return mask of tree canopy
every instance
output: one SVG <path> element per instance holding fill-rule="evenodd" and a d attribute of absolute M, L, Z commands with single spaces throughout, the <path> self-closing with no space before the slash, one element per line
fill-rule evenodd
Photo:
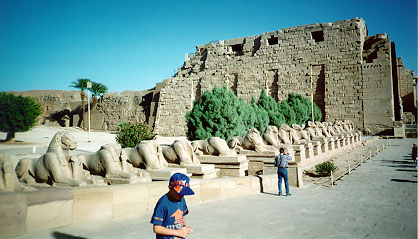
<path fill-rule="evenodd" d="M 256 120 L 253 114 L 252 109 L 243 99 L 236 97 L 234 93 L 225 87 L 219 88 L 215 87 L 210 91 L 206 91 L 202 93 L 200 100 L 194 101 L 192 110 L 186 114 L 188 129 L 188 135 L 190 139 L 205 139 L 214 136 L 222 138 L 226 140 L 234 136 L 245 135 L 248 130 L 254 126 L 252 125 Z"/>
<path fill-rule="evenodd" d="M 30 97 L 16 96 L 10 93 L 0 92 L 0 131 L 7 132 L 7 136 L 6 140 L 13 140 L 16 132 L 24 132 L 29 130 L 35 126 L 37 117 L 42 113 L 41 106 L 37 101 Z"/>
<path fill-rule="evenodd" d="M 99 98 L 108 91 L 108 87 L 105 85 L 100 83 L 94 82 L 92 82 L 92 89 L 91 87 L 92 96 L 95 97 Z"/>
<path fill-rule="evenodd" d="M 272 97 L 267 95 L 263 88 L 257 101 L 254 97 L 249 105 L 241 98 L 236 97 L 234 93 L 225 87 L 219 88 L 215 87 L 210 91 L 204 91 L 199 101 L 194 101 L 192 110 L 186 114 L 188 130 L 188 136 L 190 140 L 199 139 L 206 139 L 213 136 L 220 137 L 226 140 L 232 137 L 245 135 L 249 129 L 254 128 L 258 129 L 262 134 L 268 125 L 273 125 L 278 127 L 284 123 L 288 125 L 295 123 L 303 125 L 311 118 L 311 102 L 307 98 L 297 94 L 289 94 L 288 98 L 279 103 L 275 101 Z M 314 103 L 314 109 L 315 121 L 319 121 L 322 117 L 320 109 Z"/>

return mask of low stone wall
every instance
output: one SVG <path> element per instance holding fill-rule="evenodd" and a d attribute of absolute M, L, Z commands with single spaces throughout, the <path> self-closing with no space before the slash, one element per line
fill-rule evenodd
<path fill-rule="evenodd" d="M 146 122 L 149 111 L 150 98 L 152 90 L 145 90 L 143 91 L 125 91 L 120 93 L 116 92 L 110 92 L 105 94 L 102 98 L 98 100 L 97 105 L 91 109 L 91 128 L 98 130 L 117 130 L 117 125 L 123 122 Z M 79 91 L 49 90 L 31 90 L 33 91 L 9 92 L 17 95 L 28 96 L 32 97 L 42 105 L 42 110 L 43 114 L 38 118 L 38 124 L 53 126 L 59 126 L 82 127 L 82 104 Z M 88 117 L 87 108 L 87 98 L 85 104 L 86 110 L 86 117 Z M 90 99 L 91 106 L 93 106 L 93 99 Z M 86 119 L 86 128 L 89 122 Z"/>
<path fill-rule="evenodd" d="M 76 188 L 57 188 L 32 192 L 0 193 L 0 239 L 32 232 L 46 230 L 86 222 L 90 223 L 136 214 L 151 213 L 158 199 L 168 191 L 168 181 L 150 182 L 152 183 L 116 185 Z M 196 195 L 187 196 L 187 203 L 191 205 L 204 203 L 210 201 L 218 200 L 254 194 L 266 191 L 277 189 L 277 175 L 262 175 L 258 176 L 219 178 L 207 180 L 191 179 L 191 186 Z"/>

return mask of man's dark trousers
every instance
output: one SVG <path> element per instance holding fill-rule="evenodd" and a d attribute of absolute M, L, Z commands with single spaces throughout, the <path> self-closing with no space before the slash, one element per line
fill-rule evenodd
<path fill-rule="evenodd" d="M 278 170 L 278 182 L 279 194 L 282 194 L 282 189 L 281 185 L 282 181 L 282 178 L 284 178 L 286 191 L 286 194 L 289 195 L 289 191 L 288 176 L 287 168 L 283 168 L 279 167 Z"/>

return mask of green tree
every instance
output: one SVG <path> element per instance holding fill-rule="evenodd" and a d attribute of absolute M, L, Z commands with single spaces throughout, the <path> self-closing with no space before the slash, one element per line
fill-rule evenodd
<path fill-rule="evenodd" d="M 288 124 L 286 125 L 291 125 L 294 123 L 298 123 L 297 117 L 295 112 L 293 108 L 289 105 L 287 101 L 286 100 L 279 103 L 278 104 L 278 109 L 280 113 L 283 117 L 283 122 L 277 126 L 279 126 L 283 123 Z"/>
<path fill-rule="evenodd" d="M 278 103 L 275 101 L 273 97 L 267 95 L 265 91 L 265 89 L 262 89 L 258 100 L 257 105 L 266 110 L 269 120 L 268 125 L 272 125 L 279 126 L 284 123 L 286 122 L 286 120 L 284 116 L 279 109 Z"/>
<path fill-rule="evenodd" d="M 86 96 L 84 91 L 87 89 L 87 82 L 91 81 L 88 79 L 77 79 L 77 80 L 72 82 L 70 86 L 71 87 L 75 88 L 80 89 L 80 95 L 82 102 L 82 119 L 83 129 L 87 128 L 85 126 L 85 96 Z"/>
<path fill-rule="evenodd" d="M 253 98 L 251 103 L 250 106 L 252 108 L 251 111 L 251 118 L 255 120 L 252 120 L 250 125 L 251 125 L 255 128 L 257 128 L 260 133 L 263 133 L 269 124 L 270 121 L 269 116 L 266 110 L 257 104 L 254 98 Z"/>
<path fill-rule="evenodd" d="M 281 102 L 279 107 L 282 112 L 286 117 L 286 124 L 291 125 L 292 123 L 296 123 L 302 125 L 306 124 L 307 121 L 312 120 L 312 113 L 311 102 L 308 98 L 304 97 L 300 94 L 290 93 L 287 99 Z M 318 106 L 314 102 L 314 117 L 315 121 L 320 121 L 322 118 L 322 114 Z M 293 110 L 293 114 L 289 112 Z M 287 110 L 288 112 L 283 112 Z"/>
<path fill-rule="evenodd" d="M 206 91 L 202 93 L 200 100 L 194 101 L 192 110 L 186 113 L 186 117 L 188 129 L 188 137 L 193 140 L 196 139 L 205 139 L 213 136 L 220 137 L 226 140 L 232 137 L 237 136 L 245 135 L 248 129 L 252 127 L 250 124 L 252 120 L 248 118 L 251 112 L 251 108 L 243 99 L 236 97 L 234 93 L 225 87 L 219 88 L 215 87 L 210 91 Z"/>
<path fill-rule="evenodd" d="M 118 125 L 117 128 L 118 131 L 116 135 L 116 141 L 124 148 L 128 147 L 132 148 L 137 146 L 142 140 L 148 140 L 153 138 L 154 136 L 151 131 L 152 131 L 150 127 L 147 124 L 143 123 L 127 123 L 125 122 Z"/>
<path fill-rule="evenodd" d="M 98 98 L 100 98 L 108 91 L 108 87 L 105 85 L 100 83 L 92 82 L 92 87 L 91 89 L 93 101 L 91 109 L 90 120 L 91 122 L 92 120 L 92 113 L 94 110 L 97 104 L 98 100 Z"/>
<path fill-rule="evenodd" d="M 15 137 L 15 132 L 24 132 L 30 130 L 36 123 L 36 118 L 42 113 L 41 106 L 37 101 L 30 97 L 16 96 L 10 93 L 0 92 L 0 131 L 7 132 L 6 141 L 13 141 Z"/>

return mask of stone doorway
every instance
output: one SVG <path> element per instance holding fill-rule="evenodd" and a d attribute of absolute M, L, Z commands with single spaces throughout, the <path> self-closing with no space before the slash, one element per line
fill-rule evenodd
<path fill-rule="evenodd" d="M 313 99 L 316 104 L 320 109 L 322 114 L 322 118 L 321 121 L 325 121 L 325 70 L 325 66 L 323 65 L 315 65 L 313 66 L 312 67 L 312 85 L 314 93 L 313 98 Z"/>

